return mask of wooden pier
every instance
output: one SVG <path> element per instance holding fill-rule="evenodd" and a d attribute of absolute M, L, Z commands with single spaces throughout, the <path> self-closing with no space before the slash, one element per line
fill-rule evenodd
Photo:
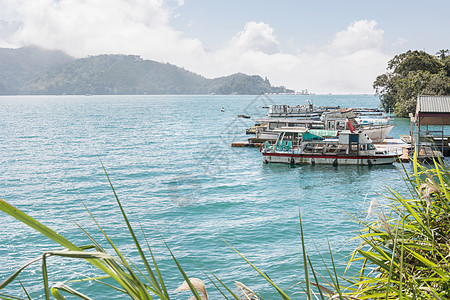
<path fill-rule="evenodd" d="M 256 148 L 260 148 L 262 145 L 262 143 L 252 143 L 244 141 L 240 142 L 233 142 L 231 145 L 231 147 L 245 147 Z"/>

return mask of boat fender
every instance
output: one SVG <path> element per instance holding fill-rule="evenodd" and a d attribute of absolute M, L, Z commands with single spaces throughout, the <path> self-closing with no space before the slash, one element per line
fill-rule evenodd
<path fill-rule="evenodd" d="M 295 164 L 295 159 L 292 157 L 290 161 L 290 164 Z"/>
<path fill-rule="evenodd" d="M 312 166 L 313 165 L 315 165 L 315 160 L 313 158 L 311 161 Z"/>
<path fill-rule="evenodd" d="M 337 166 L 338 164 L 338 162 L 337 157 L 333 162 L 333 166 Z"/>
<path fill-rule="evenodd" d="M 370 165 L 370 168 L 373 164 L 372 161 L 368 159 L 367 162 L 369 167 Z"/>

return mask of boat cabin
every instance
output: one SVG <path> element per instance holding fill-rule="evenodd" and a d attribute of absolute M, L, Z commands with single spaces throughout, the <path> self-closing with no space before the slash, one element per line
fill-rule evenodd
<path fill-rule="evenodd" d="M 343 131 L 321 130 L 317 130 L 300 127 L 284 127 L 280 128 L 277 128 L 273 131 L 278 133 L 278 137 L 272 150 L 278 151 L 295 152 L 297 150 L 302 153 L 321 154 L 325 153 L 329 154 L 352 155 L 358 155 L 361 153 L 365 153 L 368 151 L 375 151 L 376 149 L 371 140 L 364 132 L 352 132 L 348 130 Z M 269 147 L 268 142 L 265 147 Z"/>

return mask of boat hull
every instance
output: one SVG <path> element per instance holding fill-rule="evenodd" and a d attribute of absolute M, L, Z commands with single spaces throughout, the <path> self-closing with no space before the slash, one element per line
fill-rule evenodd
<path fill-rule="evenodd" d="M 297 164 L 314 164 L 337 165 L 365 165 L 369 166 L 374 165 L 378 165 L 391 164 L 396 161 L 398 155 L 390 155 L 368 156 L 350 156 L 328 155 L 307 155 L 303 154 L 281 153 L 263 153 L 263 163 L 274 163 Z"/>
<path fill-rule="evenodd" d="M 363 126 L 362 128 L 363 132 L 367 134 L 374 144 L 375 143 L 382 143 L 385 139 L 394 126 L 395 125 L 392 124 L 388 125 L 375 125 Z"/>

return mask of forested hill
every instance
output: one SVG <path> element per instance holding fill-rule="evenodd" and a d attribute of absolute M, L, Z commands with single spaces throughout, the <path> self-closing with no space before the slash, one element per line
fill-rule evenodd
<path fill-rule="evenodd" d="M 144 59 L 134 55 L 101 55 L 78 59 L 73 58 L 59 51 L 51 51 L 33 47 L 28 47 L 17 49 L 0 49 L 0 95 L 21 94 L 100 94 L 104 95 L 115 94 L 244 94 L 279 93 L 294 92 L 283 87 L 273 87 L 268 80 L 256 75 L 251 76 L 240 73 L 229 76 L 212 79 L 208 79 L 202 76 L 170 64 L 166 64 Z"/>
<path fill-rule="evenodd" d="M 13 49 L 0 48 L 0 94 L 21 94 L 26 83 L 31 80 L 52 69 L 72 63 L 75 59 L 60 51 L 54 51 L 46 50 L 36 47 L 23 47 L 25 48 Z"/>

